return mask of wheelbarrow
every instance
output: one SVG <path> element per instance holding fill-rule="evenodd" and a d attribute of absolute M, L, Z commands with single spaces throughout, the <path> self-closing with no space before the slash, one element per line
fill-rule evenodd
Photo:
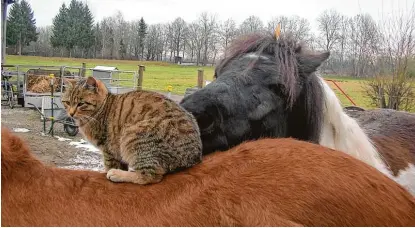
<path fill-rule="evenodd" d="M 45 134 L 49 134 L 54 135 L 54 127 L 55 123 L 58 123 L 63 124 L 63 128 L 66 133 L 70 136 L 75 136 L 77 135 L 79 131 L 79 127 L 76 125 L 75 120 L 71 117 L 67 115 L 65 110 L 60 109 L 56 103 L 53 103 L 53 106 L 56 107 L 55 111 L 62 111 L 58 115 L 57 117 L 53 116 L 53 112 L 52 111 L 52 116 L 48 117 L 37 107 L 33 104 L 32 103 L 28 103 L 28 105 L 32 106 L 39 112 L 42 117 L 43 123 L 43 131 Z M 51 121 L 51 125 L 47 133 L 46 130 L 46 123 L 47 121 Z"/>

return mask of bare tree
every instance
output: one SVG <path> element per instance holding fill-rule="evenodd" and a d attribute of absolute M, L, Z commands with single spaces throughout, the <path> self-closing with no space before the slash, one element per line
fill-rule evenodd
<path fill-rule="evenodd" d="M 153 24 L 155 25 L 150 25 L 148 28 L 148 33 L 146 38 L 145 41 L 146 50 L 145 59 L 154 61 L 155 60 L 160 60 L 163 52 L 163 42 L 164 37 L 162 33 L 163 33 L 163 25 L 161 24 Z"/>
<path fill-rule="evenodd" d="M 198 21 L 202 35 L 203 39 L 203 65 L 206 65 L 208 61 L 208 54 L 210 41 L 212 37 L 216 31 L 217 27 L 217 19 L 216 15 L 210 14 L 206 13 L 208 12 L 203 12 L 200 16 Z M 199 61 L 196 63 L 199 64 Z"/>
<path fill-rule="evenodd" d="M 108 17 L 103 19 L 100 26 L 102 33 L 102 46 L 101 57 L 104 58 L 113 58 L 114 56 L 115 49 L 114 44 L 114 32 L 112 27 L 113 21 L 112 23 L 112 18 Z"/>
<path fill-rule="evenodd" d="M 24 52 L 33 53 L 31 54 L 42 56 L 54 56 L 55 52 L 55 51 L 50 42 L 50 38 L 53 34 L 52 30 L 52 26 L 47 26 L 43 27 L 39 27 L 37 28 L 38 38 L 36 42 L 31 42 L 28 47 L 23 47 Z"/>
<path fill-rule="evenodd" d="M 113 16 L 113 22 L 112 26 L 114 33 L 114 38 L 115 50 L 119 50 L 120 50 L 121 46 L 120 48 L 121 41 L 126 35 L 127 30 L 125 29 L 127 25 L 127 24 L 122 13 L 120 11 L 116 11 L 118 12 Z M 120 52 L 118 51 L 116 51 L 116 55 L 115 58 L 118 59 L 121 57 Z"/>
<path fill-rule="evenodd" d="M 308 20 L 304 18 L 297 16 L 288 17 L 284 16 L 278 16 L 280 17 L 275 17 L 270 20 L 267 25 L 267 30 L 270 31 L 274 31 L 279 23 L 280 25 L 281 23 L 281 31 L 282 33 L 286 33 L 288 32 L 292 34 L 296 39 L 306 42 L 310 42 L 311 37 L 310 33 L 311 29 L 310 28 L 310 24 Z"/>
<path fill-rule="evenodd" d="M 239 33 L 240 35 L 247 34 L 255 32 L 260 32 L 264 31 L 264 26 L 262 20 L 258 17 L 253 15 L 251 16 L 250 16 L 242 22 L 239 28 Z"/>
<path fill-rule="evenodd" d="M 172 39 L 174 50 L 174 56 L 179 56 L 180 51 L 184 48 L 184 41 L 185 37 L 186 23 L 182 18 L 178 17 L 173 21 L 171 25 L 172 27 Z"/>
<path fill-rule="evenodd" d="M 136 58 L 138 58 L 140 53 L 140 48 L 139 31 L 139 20 L 135 20 L 130 23 L 131 28 L 130 33 L 131 31 L 131 42 L 130 42 L 133 54 L 132 52 L 132 55 Z"/>
<path fill-rule="evenodd" d="M 190 61 L 193 62 L 195 54 L 196 44 L 196 40 L 194 39 L 195 33 L 194 24 L 188 24 L 186 31 L 185 41 L 187 48 L 185 51 L 189 59 L 190 56 Z"/>
<path fill-rule="evenodd" d="M 228 46 L 231 41 L 236 37 L 237 33 L 237 29 L 235 21 L 232 19 L 228 19 L 225 21 L 220 25 L 219 36 L 220 41 L 222 50 L 225 50 Z"/>
<path fill-rule="evenodd" d="M 201 61 L 202 50 L 204 42 L 204 37 L 203 30 L 201 26 L 198 22 L 192 22 L 188 27 L 188 39 L 193 48 L 191 50 L 191 58 L 193 62 L 193 56 L 196 55 L 196 64 L 199 65 Z"/>
<path fill-rule="evenodd" d="M 212 64 L 214 64 L 216 60 L 218 54 L 221 47 L 221 43 L 219 30 L 215 30 L 212 35 L 210 40 L 209 41 L 209 48 L 210 52 L 209 53 L 209 57 L 212 61 Z"/>
<path fill-rule="evenodd" d="M 343 68 L 339 66 L 342 58 L 340 52 L 338 50 L 344 48 L 346 44 L 345 36 L 345 30 L 346 32 L 348 27 L 344 27 L 345 23 L 344 24 L 345 17 L 344 17 L 334 9 L 329 9 L 331 10 L 326 10 L 317 18 L 317 22 L 319 31 L 319 35 L 318 37 L 317 44 L 321 49 L 326 50 L 331 52 L 331 58 L 326 62 L 321 67 L 324 72 L 336 73 Z"/>
<path fill-rule="evenodd" d="M 341 75 L 342 75 L 346 72 L 345 55 L 345 51 L 349 33 L 350 35 L 350 30 L 348 24 L 348 20 L 346 16 L 342 16 L 341 18 L 341 22 L 340 29 L 338 35 L 339 35 L 338 40 L 338 44 L 336 48 L 336 53 L 338 57 L 338 63 L 337 72 Z"/>
<path fill-rule="evenodd" d="M 371 16 L 367 14 L 363 15 L 357 15 L 351 19 L 350 19 L 348 23 L 350 27 L 349 44 L 348 50 L 350 51 L 352 62 L 353 71 L 352 75 L 358 77 L 366 76 L 373 72 L 375 65 L 375 61 L 377 53 L 379 49 L 380 39 L 380 34 L 377 26 L 375 22 Z"/>
<path fill-rule="evenodd" d="M 374 79 L 369 81 L 365 86 L 367 95 L 372 99 L 372 103 L 377 105 L 378 107 L 385 108 L 409 110 L 415 108 L 415 83 L 414 79 L 410 77 L 409 66 L 410 60 L 414 60 L 415 44 L 415 3 L 411 8 L 405 12 L 399 14 L 395 14 L 390 17 L 386 17 L 379 23 L 382 36 L 381 42 L 382 48 L 379 54 L 378 63 L 377 67 L 379 70 L 377 75 Z"/>
<path fill-rule="evenodd" d="M 322 36 L 322 44 L 326 51 L 327 50 L 331 50 L 335 44 L 339 41 L 342 22 L 342 17 L 337 11 L 333 10 L 326 10 L 317 18 L 318 26 L 319 30 Z"/>

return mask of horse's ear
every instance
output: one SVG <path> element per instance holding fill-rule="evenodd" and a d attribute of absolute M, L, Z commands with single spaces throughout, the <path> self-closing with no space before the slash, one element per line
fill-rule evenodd
<path fill-rule="evenodd" d="M 326 51 L 328 52 L 318 53 L 301 53 L 298 55 L 299 71 L 303 73 L 309 74 L 315 72 L 320 65 L 329 58 L 330 54 L 330 52 Z"/>

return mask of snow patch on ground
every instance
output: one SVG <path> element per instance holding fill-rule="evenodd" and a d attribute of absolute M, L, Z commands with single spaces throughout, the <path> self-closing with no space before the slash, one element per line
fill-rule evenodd
<path fill-rule="evenodd" d="M 102 160 L 102 156 L 100 154 L 92 153 L 88 152 L 90 151 L 79 151 L 74 158 L 71 159 L 72 164 L 70 165 L 62 166 L 60 167 L 69 169 L 78 170 L 85 170 L 102 171 L 105 169 L 104 168 Z"/>
<path fill-rule="evenodd" d="M 23 128 L 13 128 L 13 132 L 18 132 L 25 133 L 31 131 L 29 129 Z"/>
<path fill-rule="evenodd" d="M 85 149 L 90 152 L 99 153 L 100 155 L 100 150 L 95 147 L 86 141 L 82 139 L 78 142 L 71 142 L 68 144 L 75 146 L 77 148 L 81 148 Z"/>
<path fill-rule="evenodd" d="M 58 139 L 58 141 L 71 141 L 71 139 L 57 136 L 54 137 Z"/>

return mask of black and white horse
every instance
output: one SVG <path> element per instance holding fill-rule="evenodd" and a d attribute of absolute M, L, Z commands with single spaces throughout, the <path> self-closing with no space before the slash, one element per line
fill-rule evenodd
<path fill-rule="evenodd" d="M 219 64 L 215 70 L 215 80 L 203 88 L 186 97 L 181 101 L 181 105 L 195 116 L 199 124 L 205 154 L 220 150 L 225 150 L 247 140 L 253 140 L 265 137 L 290 137 L 315 143 L 347 153 L 367 163 L 392 178 L 394 177 L 388 166 L 357 121 L 346 114 L 334 92 L 322 78 L 316 72 L 318 68 L 329 56 L 329 52 L 319 53 L 307 50 L 305 46 L 287 35 L 276 38 L 270 34 L 253 34 L 237 39 L 226 52 L 226 57 Z"/>

